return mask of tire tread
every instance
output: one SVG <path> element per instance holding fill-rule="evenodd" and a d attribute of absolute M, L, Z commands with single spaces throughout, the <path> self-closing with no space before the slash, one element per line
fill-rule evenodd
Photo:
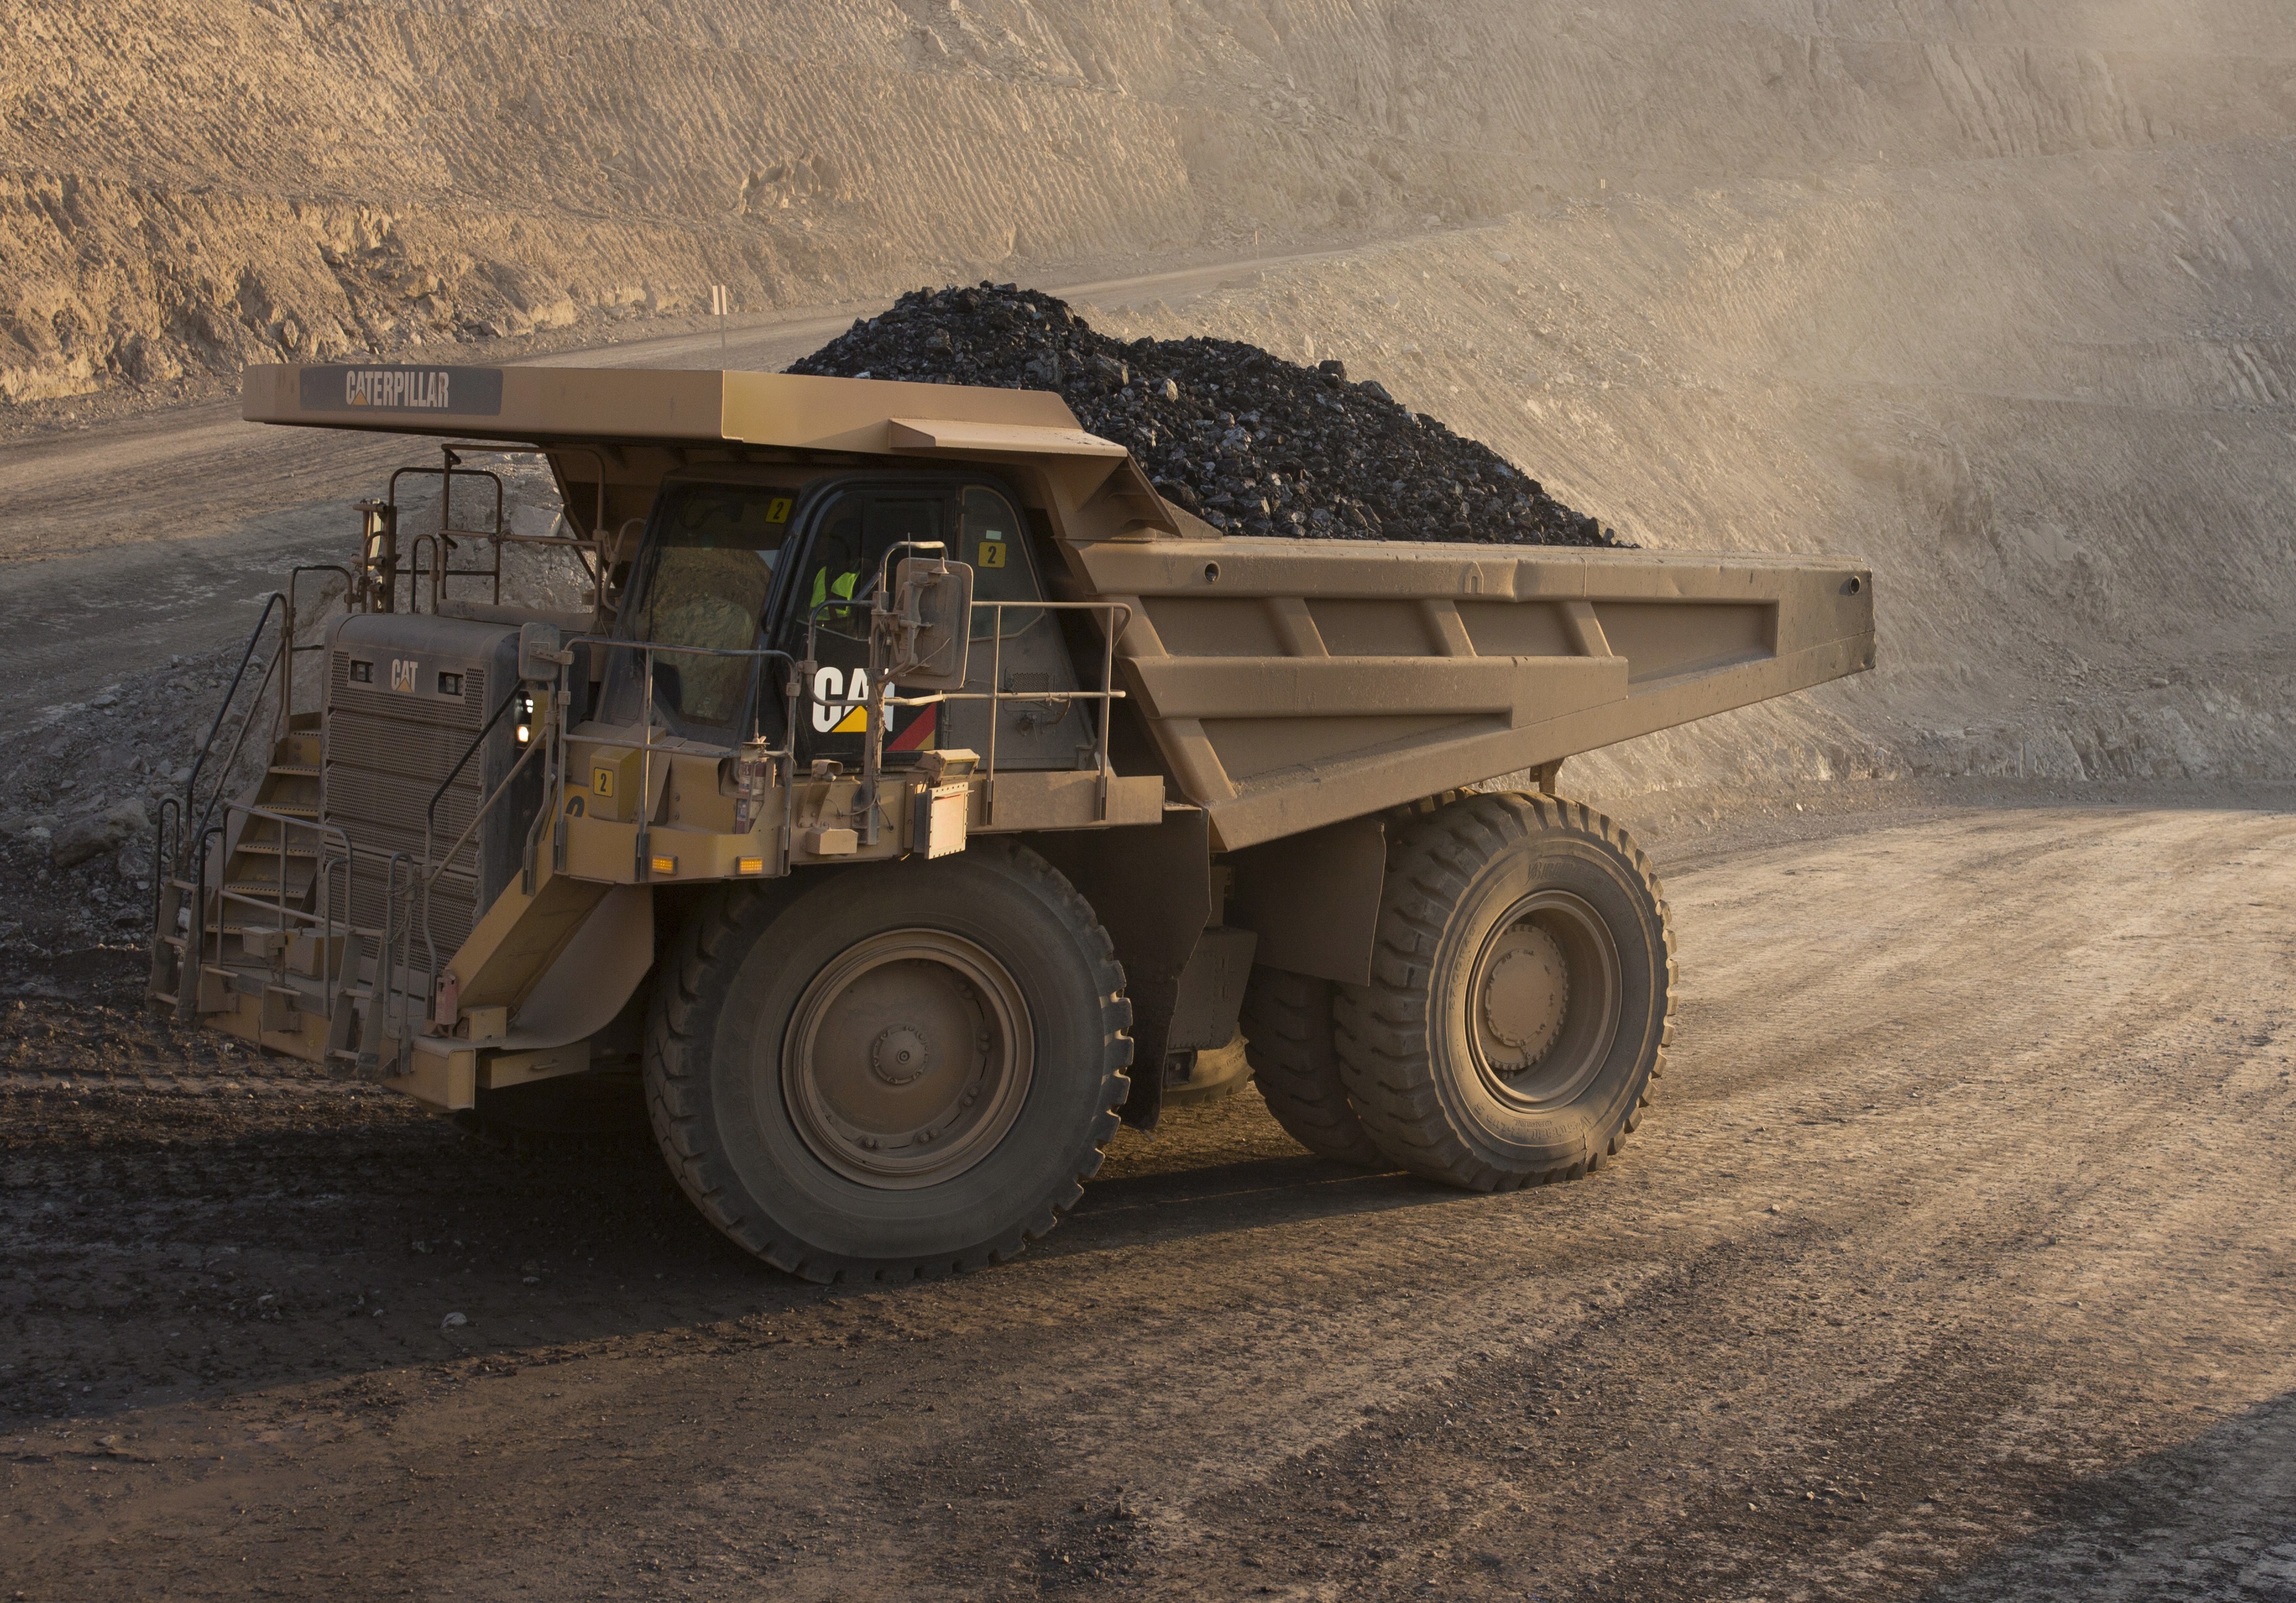
<path fill-rule="evenodd" d="M 1490 792 L 1449 796 L 1432 807 L 1414 808 L 1400 819 L 1390 855 L 1387 889 L 1379 920 L 1371 984 L 1341 988 L 1334 1005 L 1338 1051 L 1349 1099 L 1365 1134 L 1395 1162 L 1423 1177 L 1483 1192 L 1577 1180 L 1620 1150 L 1649 1101 L 1673 1038 L 1677 972 L 1675 934 L 1662 888 L 1645 854 L 1624 827 L 1584 805 L 1540 793 Z M 1624 864 L 1657 907 L 1664 952 L 1664 1010 L 1650 1075 L 1616 1126 L 1590 1144 L 1587 1158 L 1532 1174 L 1512 1172 L 1479 1153 L 1451 1126 L 1435 1083 L 1429 1045 L 1427 988 L 1440 929 L 1480 867 L 1497 855 L 1536 836 L 1575 835 L 1598 841 Z"/>
<path fill-rule="evenodd" d="M 1071 1175 L 1004 1234 L 952 1254 L 884 1260 L 855 1258 L 811 1249 L 780 1228 L 750 1201 L 711 1139 L 704 1108 L 711 1032 L 742 957 L 791 896 L 788 886 L 726 886 L 694 908 L 663 955 L 663 971 L 647 1021 L 645 1057 L 647 1100 L 658 1145 L 688 1198 L 722 1233 L 775 1267 L 818 1283 L 861 1280 L 905 1280 L 1006 1263 L 1052 1230 L 1082 1196 L 1084 1182 L 1097 1173 L 1129 1092 L 1131 1006 L 1111 938 L 1083 896 L 1044 858 L 1014 843 L 989 840 L 972 846 L 973 853 L 999 857 L 1005 871 L 1029 882 L 1073 935 L 1093 973 L 1103 1026 L 1103 1086 L 1086 1148 Z"/>

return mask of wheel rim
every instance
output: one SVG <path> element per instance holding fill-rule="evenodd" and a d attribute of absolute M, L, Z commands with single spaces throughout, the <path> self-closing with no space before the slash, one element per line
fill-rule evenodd
<path fill-rule="evenodd" d="M 1467 989 L 1468 1034 L 1480 1075 L 1489 1092 L 1511 1106 L 1531 1110 L 1565 1104 L 1579 1094 L 1599 1072 L 1616 1036 L 1621 990 L 1620 957 L 1608 927 L 1590 904 L 1567 892 L 1548 890 L 1521 899 L 1506 911 L 1487 936 L 1471 969 Z"/>
<path fill-rule="evenodd" d="M 949 1180 L 986 1157 L 1009 1131 L 1025 1100 L 1033 1069 L 1033 1032 L 1020 986 L 1001 961 L 977 944 L 945 931 L 919 928 L 887 932 L 858 944 L 828 964 L 808 986 L 794 1009 L 782 1055 L 782 1086 L 797 1130 L 816 1157 L 843 1176 L 878 1190 L 912 1190 Z"/>

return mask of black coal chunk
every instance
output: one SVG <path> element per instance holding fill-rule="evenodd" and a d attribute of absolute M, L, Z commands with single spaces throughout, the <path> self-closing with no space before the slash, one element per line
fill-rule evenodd
<path fill-rule="evenodd" d="M 1094 331 L 1064 302 L 1037 291 L 988 283 L 913 291 L 790 367 L 790 372 L 1056 390 L 1090 431 L 1126 446 L 1168 500 L 1232 534 L 1582 546 L 1624 544 L 1612 531 L 1548 495 L 1540 484 L 1485 446 L 1394 402 L 1377 382 L 1350 383 L 1338 361 L 1301 367 L 1246 343 L 1207 339 L 1121 341 Z"/>

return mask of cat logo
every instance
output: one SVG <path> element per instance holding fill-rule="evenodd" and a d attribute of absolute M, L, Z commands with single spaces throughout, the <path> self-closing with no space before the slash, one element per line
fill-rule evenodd
<path fill-rule="evenodd" d="M 403 368 L 353 369 L 344 370 L 344 405 L 348 408 L 370 407 L 406 410 L 452 411 L 451 395 L 454 374 L 451 370 L 418 370 Z"/>
<path fill-rule="evenodd" d="M 854 667 L 849 680 L 834 666 L 824 666 L 816 670 L 814 685 L 813 726 L 816 732 L 837 734 L 865 732 L 869 683 L 865 667 Z"/>
<path fill-rule="evenodd" d="M 418 663 L 411 659 L 393 659 L 390 666 L 390 687 L 395 691 L 413 693 L 416 685 Z"/>

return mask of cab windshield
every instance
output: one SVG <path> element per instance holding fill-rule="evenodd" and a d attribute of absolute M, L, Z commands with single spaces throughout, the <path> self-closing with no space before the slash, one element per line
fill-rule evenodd
<path fill-rule="evenodd" d="M 629 617 L 628 638 L 672 645 L 728 650 L 753 650 L 793 503 L 793 492 L 771 487 L 686 484 L 665 488 L 652 520 L 647 561 Z M 723 727 L 741 716 L 757 669 L 754 659 L 675 655 L 658 657 L 654 675 L 655 704 L 682 723 Z"/>

